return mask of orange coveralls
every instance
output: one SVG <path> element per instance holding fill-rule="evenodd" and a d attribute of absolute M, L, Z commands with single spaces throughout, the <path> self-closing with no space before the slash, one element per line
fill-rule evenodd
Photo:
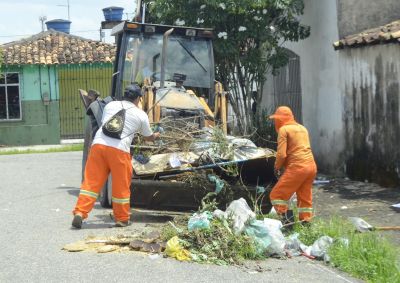
<path fill-rule="evenodd" d="M 276 131 L 278 132 L 278 145 L 275 166 L 275 170 L 280 170 L 283 166 L 285 170 L 270 194 L 270 200 L 275 209 L 278 214 L 284 214 L 288 209 L 288 201 L 295 192 L 297 195 L 297 203 L 299 215 L 299 219 L 303 221 L 310 221 L 313 215 L 312 200 L 312 185 L 316 175 L 317 169 L 311 149 L 308 132 L 306 128 L 295 121 L 294 117 L 290 108 L 285 106 L 280 106 L 270 118 L 274 119 Z"/>
<path fill-rule="evenodd" d="M 113 189 L 112 204 L 115 220 L 125 222 L 130 219 L 130 185 L 132 174 L 131 158 L 130 154 L 119 149 L 112 147 L 99 144 L 96 144 L 91 147 L 85 169 L 84 180 L 81 186 L 80 194 L 75 208 L 72 214 L 81 213 L 83 219 L 87 218 L 89 213 L 92 209 L 97 198 L 102 188 L 110 173 L 112 174 L 112 187 Z"/>

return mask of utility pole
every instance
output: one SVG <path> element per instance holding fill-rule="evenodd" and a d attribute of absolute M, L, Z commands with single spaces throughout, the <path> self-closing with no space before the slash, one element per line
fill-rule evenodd
<path fill-rule="evenodd" d="M 44 27 L 44 23 L 47 19 L 47 17 L 45 16 L 40 16 L 39 19 L 40 23 L 41 21 L 42 32 L 44 32 L 45 28 Z"/>
<path fill-rule="evenodd" d="M 68 15 L 68 20 L 70 20 L 70 7 L 69 0 L 67 0 L 67 5 L 60 5 L 62 4 L 56 6 L 64 7 L 67 7 Z"/>

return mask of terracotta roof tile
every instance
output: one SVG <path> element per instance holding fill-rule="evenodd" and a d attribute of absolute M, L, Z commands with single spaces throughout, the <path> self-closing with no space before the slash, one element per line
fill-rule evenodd
<path fill-rule="evenodd" d="M 379 44 L 384 44 L 392 42 L 400 43 L 400 20 L 398 20 L 393 22 L 386 25 L 371 29 L 369 29 L 357 34 L 347 36 L 337 41 L 333 45 L 335 50 L 347 48 L 361 47 L 366 45 Z"/>
<path fill-rule="evenodd" d="M 4 65 L 42 64 L 48 65 L 59 64 L 89 63 L 100 62 L 113 62 L 115 58 L 116 47 L 114 45 L 84 38 L 52 30 L 48 31 L 42 32 L 34 36 L 17 41 L 8 43 L 0 46 L 3 51 Z"/>

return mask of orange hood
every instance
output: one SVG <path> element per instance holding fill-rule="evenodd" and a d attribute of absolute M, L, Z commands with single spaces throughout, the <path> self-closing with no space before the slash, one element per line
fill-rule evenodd
<path fill-rule="evenodd" d="M 270 119 L 274 119 L 275 127 L 276 131 L 278 132 L 281 127 L 288 124 L 292 124 L 296 123 L 292 112 L 290 108 L 286 106 L 282 106 L 278 107 L 273 115 L 269 116 Z"/>

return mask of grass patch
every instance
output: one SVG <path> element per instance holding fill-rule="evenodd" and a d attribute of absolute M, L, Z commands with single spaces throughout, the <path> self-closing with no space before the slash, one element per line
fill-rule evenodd
<path fill-rule="evenodd" d="M 69 145 L 66 145 L 58 148 L 40 149 L 34 149 L 20 150 L 16 149 L 12 150 L 0 151 L 0 155 L 7 155 L 24 154 L 43 153 L 61 152 L 78 151 L 82 151 L 83 149 L 83 144 L 73 144 Z"/>
<path fill-rule="evenodd" d="M 354 226 L 345 219 L 338 217 L 334 217 L 325 221 L 317 218 L 309 227 L 295 227 L 296 232 L 300 233 L 299 238 L 305 245 L 310 245 L 321 236 L 326 235 L 335 239 L 335 241 L 328 251 L 332 264 L 339 269 L 361 279 L 371 282 L 400 282 L 399 254 L 399 250 L 380 234 L 376 232 L 361 233 L 355 232 Z M 349 240 L 348 245 L 344 244 L 341 238 L 345 238 Z"/>

